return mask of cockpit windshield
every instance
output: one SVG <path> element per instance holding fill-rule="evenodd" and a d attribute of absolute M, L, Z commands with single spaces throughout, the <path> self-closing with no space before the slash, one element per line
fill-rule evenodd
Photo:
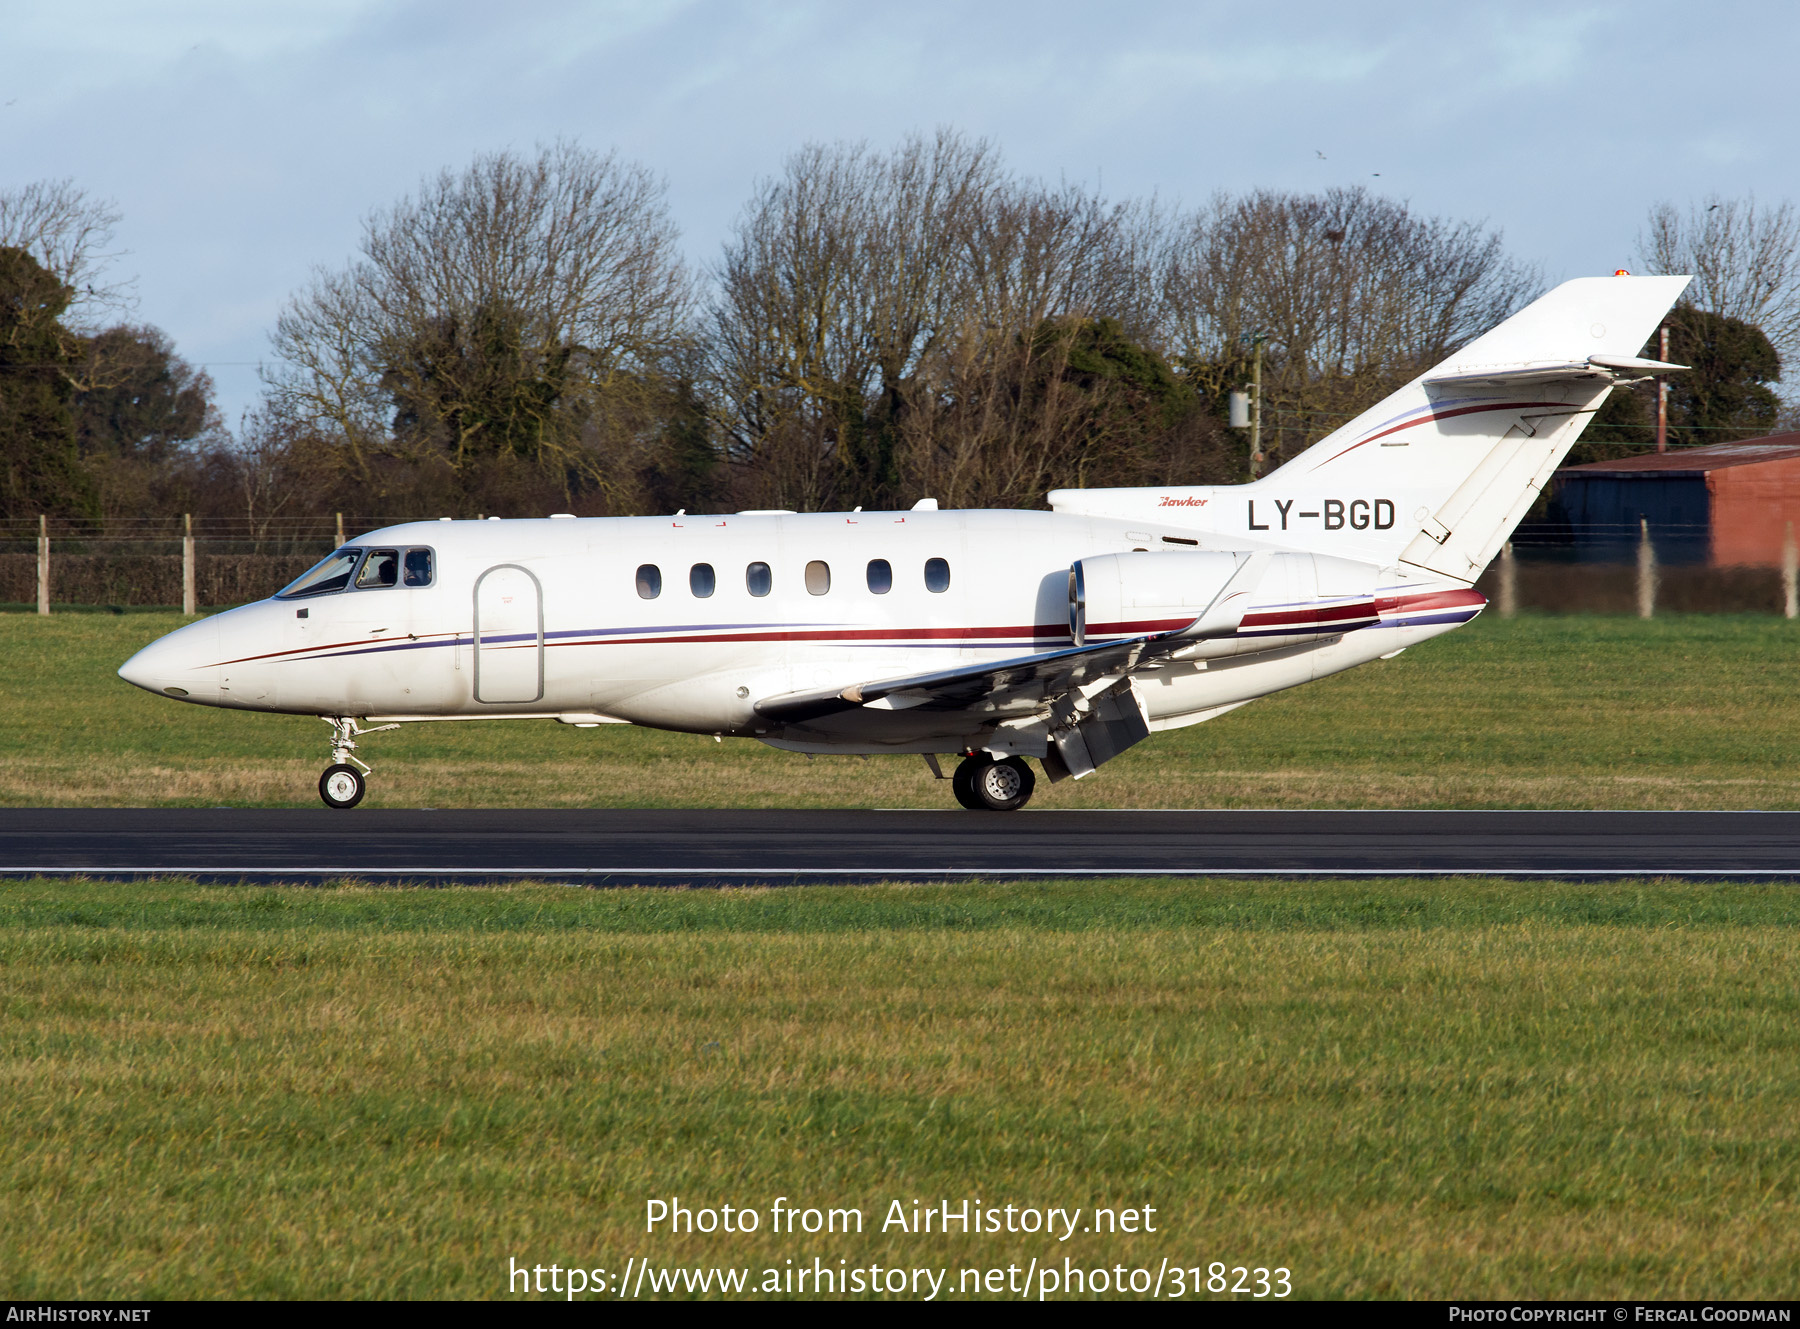
<path fill-rule="evenodd" d="M 414 588 L 430 587 L 434 582 L 433 551 L 428 548 L 373 548 L 346 547 L 338 550 L 276 594 L 278 598 L 300 598 L 324 595 L 354 588 L 359 591 L 389 588 L 399 585 Z"/>
<path fill-rule="evenodd" d="M 364 551 L 359 548 L 348 547 L 335 551 L 306 573 L 276 594 L 278 598 L 298 598 L 320 595 L 343 590 L 349 585 L 350 578 L 358 560 Z"/>

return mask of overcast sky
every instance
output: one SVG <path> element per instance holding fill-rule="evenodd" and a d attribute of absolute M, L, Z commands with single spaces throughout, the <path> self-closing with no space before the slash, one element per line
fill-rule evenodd
<path fill-rule="evenodd" d="M 9 0 L 0 77 L 0 188 L 67 176 L 123 209 L 121 269 L 139 275 L 140 318 L 169 330 L 183 355 L 210 367 L 229 421 L 254 400 L 273 316 L 313 265 L 340 265 L 353 253 L 364 214 L 412 190 L 421 176 L 484 150 L 568 137 L 642 161 L 664 176 L 692 258 L 708 262 L 754 182 L 806 140 L 865 139 L 879 146 L 944 123 L 993 140 L 1022 173 L 1095 182 L 1113 197 L 1144 193 L 1195 203 L 1216 190 L 1366 184 L 1429 213 L 1488 221 L 1553 280 L 1627 267 L 1647 208 L 1656 200 L 1751 192 L 1771 201 L 1800 195 L 1792 84 L 1800 6 L 1776 3 L 1486 4 L 1120 2 L 703 0 L 382 3 L 377 0 Z"/>

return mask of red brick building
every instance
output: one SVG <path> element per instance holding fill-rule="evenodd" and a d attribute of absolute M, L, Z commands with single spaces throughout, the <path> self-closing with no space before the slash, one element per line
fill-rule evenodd
<path fill-rule="evenodd" d="M 1639 536 L 1640 518 L 1647 521 L 1660 563 L 1778 567 L 1790 527 L 1800 528 L 1800 432 L 1656 454 L 1649 453 L 1561 469 L 1555 475 L 1550 515 L 1553 523 L 1565 522 L 1582 561 L 1628 562 Z"/>

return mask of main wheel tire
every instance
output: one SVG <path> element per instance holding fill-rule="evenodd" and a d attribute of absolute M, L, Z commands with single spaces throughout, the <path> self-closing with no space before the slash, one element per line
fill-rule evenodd
<path fill-rule="evenodd" d="M 974 780 L 976 773 L 992 763 L 992 757 L 985 753 L 978 753 L 970 756 L 958 765 L 952 776 L 952 789 L 957 802 L 965 809 L 978 811 L 987 809 L 987 805 L 975 791 Z"/>
<path fill-rule="evenodd" d="M 1034 792 L 1035 776 L 1024 760 L 1016 756 L 996 760 L 981 754 L 966 760 L 957 770 L 957 796 L 963 806 L 972 810 L 1011 811 L 1024 806 Z"/>
<path fill-rule="evenodd" d="M 358 805 L 366 793 L 366 782 L 362 773 L 351 765 L 339 763 L 327 767 L 321 776 L 319 783 L 320 796 L 327 806 L 339 809 L 349 809 Z"/>

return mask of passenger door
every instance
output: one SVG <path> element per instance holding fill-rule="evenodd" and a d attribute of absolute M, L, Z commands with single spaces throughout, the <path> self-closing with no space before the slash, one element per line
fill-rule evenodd
<path fill-rule="evenodd" d="M 477 580 L 474 598 L 474 697 L 479 702 L 489 704 L 518 704 L 538 701 L 544 694 L 544 641 L 541 585 L 530 571 L 517 565 L 499 565 L 484 572 Z"/>

